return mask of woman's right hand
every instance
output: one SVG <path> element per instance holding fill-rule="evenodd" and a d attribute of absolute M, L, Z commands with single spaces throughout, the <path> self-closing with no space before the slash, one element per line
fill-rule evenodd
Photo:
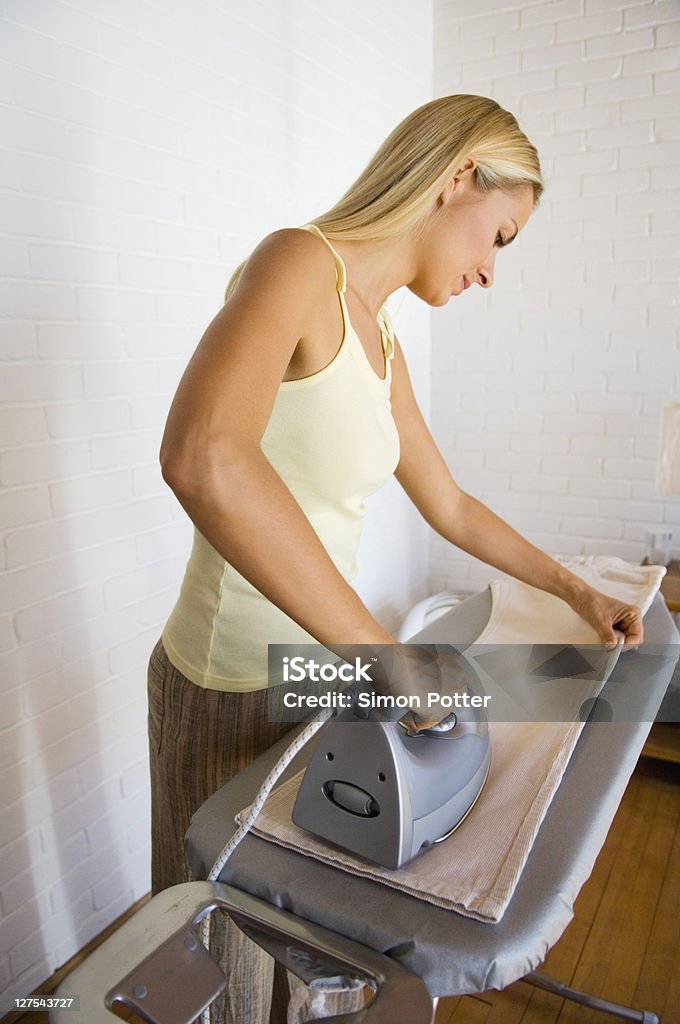
<path fill-rule="evenodd" d="M 441 646 L 434 649 L 428 645 L 406 644 L 395 644 L 378 649 L 376 667 L 372 674 L 377 693 L 417 699 L 418 704 L 403 715 L 403 720 L 417 732 L 433 727 L 451 714 L 451 707 L 442 707 L 441 698 L 468 694 L 468 675 L 459 654 L 454 648 Z M 428 703 L 428 694 L 435 694 L 437 698 Z"/>

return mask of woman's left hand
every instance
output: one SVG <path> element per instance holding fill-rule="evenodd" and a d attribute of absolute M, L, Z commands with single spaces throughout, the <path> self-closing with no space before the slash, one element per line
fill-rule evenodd
<path fill-rule="evenodd" d="M 614 645 L 618 640 L 617 634 L 624 634 L 624 643 L 626 647 L 635 646 L 643 641 L 643 629 L 642 612 L 640 608 L 604 594 L 590 587 L 578 593 L 569 603 L 576 612 L 596 630 L 603 643 Z"/>

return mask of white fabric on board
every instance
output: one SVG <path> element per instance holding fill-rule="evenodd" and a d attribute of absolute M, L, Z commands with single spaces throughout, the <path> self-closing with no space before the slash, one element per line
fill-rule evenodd
<path fill-rule="evenodd" d="M 475 644 L 515 644 L 519 643 L 596 644 L 600 642 L 595 630 L 558 597 L 510 578 L 504 578 L 490 582 L 492 598 L 492 612 L 486 627 Z M 608 595 L 641 607 L 644 613 L 651 603 L 666 572 L 664 567 L 652 565 L 633 565 L 617 557 L 597 555 L 569 556 L 555 555 L 554 559 L 596 589 Z"/>

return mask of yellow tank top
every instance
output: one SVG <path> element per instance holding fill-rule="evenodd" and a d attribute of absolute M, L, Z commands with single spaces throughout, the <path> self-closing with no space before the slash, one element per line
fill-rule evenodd
<path fill-rule="evenodd" d="M 305 227 L 324 241 L 335 257 L 338 295 L 344 324 L 343 340 L 332 361 L 314 375 L 281 383 L 262 442 L 263 452 L 296 499 L 339 571 L 349 583 L 356 575 L 356 558 L 367 499 L 394 473 L 399 457 L 399 437 L 391 412 L 390 394 L 394 333 L 384 307 L 378 317 L 384 355 L 384 379 L 377 376 L 349 319 L 345 298 L 346 272 L 342 259 L 315 224 Z M 313 644 L 315 639 L 250 584 L 196 531 L 179 598 L 161 636 L 171 663 L 199 687 L 240 692 L 267 687 L 267 644 Z"/>

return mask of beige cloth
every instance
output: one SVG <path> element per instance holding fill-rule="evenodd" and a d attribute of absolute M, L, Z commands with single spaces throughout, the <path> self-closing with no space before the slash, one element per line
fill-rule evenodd
<path fill-rule="evenodd" d="M 505 578 L 490 582 L 492 597 L 492 612 L 486 627 L 475 644 L 599 644 L 598 634 L 559 598 L 513 579 Z M 608 595 L 639 606 L 646 612 L 666 572 L 664 567 L 652 565 L 633 565 L 617 557 L 597 555 L 567 556 L 555 555 L 555 559 L 594 588 Z"/>
<path fill-rule="evenodd" d="M 583 726 L 582 721 L 491 721 L 492 763 L 487 782 L 473 810 L 448 840 L 430 848 L 396 871 L 373 865 L 303 831 L 292 823 L 291 813 L 301 775 L 282 785 L 271 795 L 252 831 L 260 836 L 309 855 L 347 872 L 367 877 L 431 903 L 485 922 L 499 922 L 509 903 L 540 826 L 564 772 Z M 511 642 L 530 652 L 533 643 L 593 642 L 592 629 L 560 601 L 516 581 L 504 580 L 500 586 L 492 586 L 494 611 L 480 640 Z M 562 560 L 605 592 L 648 608 L 664 574 L 655 567 L 639 567 L 606 557 L 585 556 L 580 560 Z M 586 695 L 596 696 L 614 665 L 618 652 L 604 658 L 605 668 L 595 678 L 550 680 L 550 694 L 564 693 L 563 710 L 576 713 Z M 488 693 L 495 683 L 480 670 Z M 512 625 L 516 620 L 523 623 L 520 632 Z M 546 598 L 550 612 L 546 620 Z"/>
<path fill-rule="evenodd" d="M 302 773 L 281 786 L 270 797 L 253 829 L 256 834 L 307 854 L 335 867 L 375 880 L 436 905 L 488 922 L 500 920 L 516 884 L 536 833 L 580 731 L 580 724 L 491 723 L 492 765 L 483 793 L 462 825 L 443 843 L 428 849 L 398 870 L 390 870 L 367 862 L 307 833 L 293 824 L 291 814 Z"/>

